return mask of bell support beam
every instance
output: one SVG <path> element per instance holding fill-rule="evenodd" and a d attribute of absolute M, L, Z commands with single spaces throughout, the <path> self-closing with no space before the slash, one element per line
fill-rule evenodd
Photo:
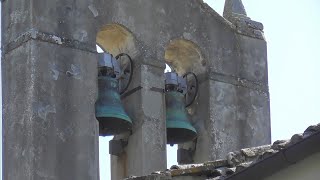
<path fill-rule="evenodd" d="M 51 179 L 68 180 L 72 179 L 83 180 L 99 180 L 98 137 L 98 124 L 95 119 L 94 106 L 97 95 L 97 58 L 95 52 L 95 32 L 92 26 L 86 26 L 94 21 L 94 17 L 88 8 L 89 2 L 85 1 L 73 1 L 69 0 L 45 1 L 36 0 L 24 1 L 13 0 L 2 2 L 2 45 L 3 49 L 2 70 L 3 105 L 3 175 L 2 179 L 11 180 L 21 179 L 26 180 L 36 180 Z"/>
<path fill-rule="evenodd" d="M 164 170 L 166 169 L 166 135 L 165 110 L 165 102 L 163 90 L 164 86 L 164 76 L 163 74 L 164 68 L 164 63 L 158 65 L 140 64 L 136 64 L 134 70 L 133 78 L 128 90 L 141 86 L 140 90 L 136 91 L 123 99 L 123 103 L 126 110 L 133 122 L 132 133 L 128 139 L 128 144 L 125 148 L 124 152 L 118 156 L 111 155 L 111 163 L 112 165 L 111 170 L 112 180 L 115 180 L 134 175 L 135 176 L 140 176 L 149 174 L 155 171 Z M 118 135 L 113 139 L 121 139 L 122 135 Z"/>

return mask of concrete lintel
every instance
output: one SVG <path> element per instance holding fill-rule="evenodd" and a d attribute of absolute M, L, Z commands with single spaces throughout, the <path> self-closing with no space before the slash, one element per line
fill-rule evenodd
<path fill-rule="evenodd" d="M 213 72 L 212 71 L 209 75 L 209 79 L 212 80 L 220 82 L 222 82 L 230 84 L 237 86 L 239 86 L 255 90 L 260 92 L 267 93 L 269 92 L 268 85 L 262 83 L 249 80 L 244 78 L 227 75 L 219 73 Z"/>
<path fill-rule="evenodd" d="M 211 80 L 225 83 L 230 84 L 236 86 L 240 86 L 246 88 L 255 90 L 261 92 L 265 93 L 269 93 L 269 90 L 268 85 L 260 82 L 249 80 L 245 78 L 233 76 L 215 72 L 211 72 L 208 74 L 204 74 L 198 75 L 199 83 L 200 85 L 208 80 Z"/>
<path fill-rule="evenodd" d="M 50 43 L 59 45 L 72 48 L 90 52 L 94 53 L 96 52 L 94 43 L 92 45 L 75 40 L 71 39 L 68 39 L 64 37 L 60 37 L 53 34 L 51 34 L 44 32 L 39 31 L 35 29 L 31 29 L 23 33 L 18 37 L 14 40 L 10 42 L 6 45 L 4 45 L 4 54 L 6 54 L 11 51 L 19 47 L 23 44 L 31 40 L 37 40 Z"/>

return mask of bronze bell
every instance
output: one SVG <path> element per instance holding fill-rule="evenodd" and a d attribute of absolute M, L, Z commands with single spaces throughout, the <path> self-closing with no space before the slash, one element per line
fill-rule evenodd
<path fill-rule="evenodd" d="M 175 72 L 169 72 L 165 73 L 166 79 L 165 95 L 166 105 L 166 116 L 167 138 L 167 144 L 177 144 L 182 143 L 193 140 L 197 137 L 197 133 L 195 129 L 191 124 L 186 109 L 185 95 L 187 90 L 187 85 L 186 80 L 182 77 L 178 76 Z"/>
<path fill-rule="evenodd" d="M 95 105 L 95 112 L 96 118 L 99 122 L 99 135 L 102 136 L 114 135 L 131 130 L 132 122 L 130 118 L 125 111 L 121 101 L 119 90 L 119 84 L 118 77 L 120 73 L 120 67 L 117 61 L 111 54 L 104 53 L 100 55 L 99 63 L 98 86 L 98 98 Z"/>

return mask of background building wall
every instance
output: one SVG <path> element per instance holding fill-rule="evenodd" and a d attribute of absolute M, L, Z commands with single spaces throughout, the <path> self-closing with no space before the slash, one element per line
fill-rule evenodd
<path fill-rule="evenodd" d="M 285 169 L 281 170 L 265 179 L 266 180 L 280 180 L 284 179 L 297 180 L 302 180 L 300 179 L 309 180 L 314 180 L 319 179 L 320 175 L 319 169 L 320 165 L 320 153 L 318 153 L 305 158 L 305 159 L 294 164 Z"/>

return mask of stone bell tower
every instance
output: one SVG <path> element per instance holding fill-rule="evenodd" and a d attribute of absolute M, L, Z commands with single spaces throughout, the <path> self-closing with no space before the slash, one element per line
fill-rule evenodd
<path fill-rule="evenodd" d="M 167 134 L 164 67 L 167 62 L 180 76 L 190 71 L 197 76 L 199 81 L 199 90 L 194 102 L 187 108 L 190 124 L 197 131 L 197 138 L 192 141 L 179 144 L 178 157 L 179 163 L 195 163 L 218 159 L 225 156 L 228 152 L 243 148 L 270 143 L 270 117 L 267 63 L 267 51 L 262 24 L 252 20 L 248 17 L 241 0 L 226 0 L 223 18 L 201 0 L 141 0 L 137 1 L 123 0 L 58 0 L 54 1 L 32 0 L 28 1 L 6 0 L 2 2 L 2 49 L 3 125 L 3 180 L 40 180 L 44 179 L 61 180 L 99 180 L 98 149 L 99 125 L 96 119 L 95 106 L 98 96 L 98 61 L 100 56 L 96 53 L 95 45 L 99 44 L 104 50 L 114 55 L 125 53 L 131 56 L 133 63 L 131 84 L 121 96 L 121 102 L 132 123 L 131 131 L 115 135 L 110 143 L 111 169 L 112 179 L 116 180 L 131 176 L 139 176 L 166 169 L 166 154 Z"/>

